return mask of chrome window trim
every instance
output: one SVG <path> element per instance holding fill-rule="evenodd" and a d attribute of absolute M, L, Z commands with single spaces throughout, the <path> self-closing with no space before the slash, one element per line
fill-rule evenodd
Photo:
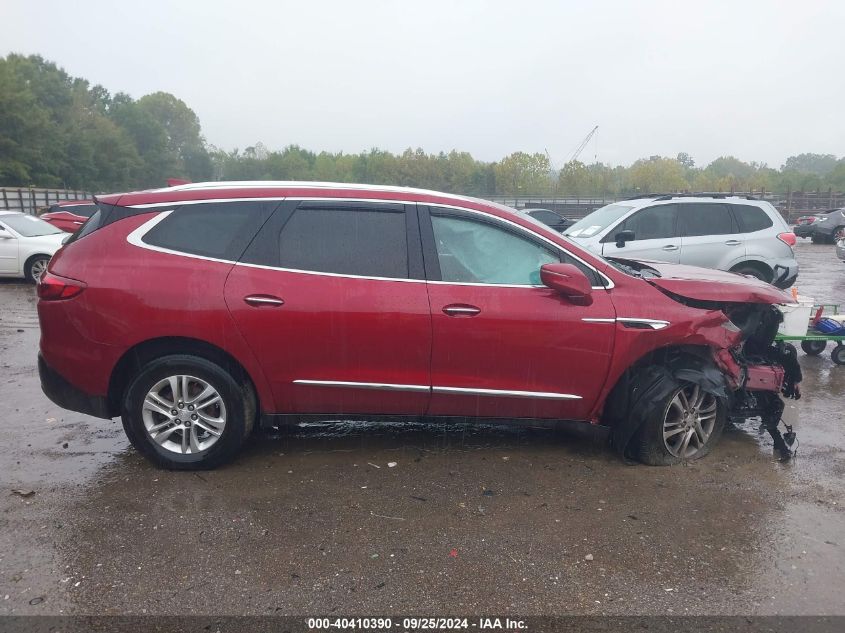
<path fill-rule="evenodd" d="M 393 278 L 335 273 L 305 270 L 271 266 L 242 262 L 231 262 L 236 266 L 270 270 L 320 276 L 359 279 L 378 281 L 382 281 L 412 283 L 426 283 L 425 279 L 397 278 Z"/>
<path fill-rule="evenodd" d="M 151 209 L 188 205 L 228 202 L 283 201 L 302 201 L 351 202 L 414 205 L 421 205 L 449 209 L 476 214 L 506 224 L 531 237 L 538 238 L 551 246 L 576 260 L 597 274 L 608 283 L 604 286 L 591 286 L 595 290 L 609 290 L 615 287 L 614 281 L 591 265 L 548 238 L 533 232 L 512 221 L 487 212 L 454 205 L 403 200 L 337 197 L 299 197 L 288 197 L 228 198 L 162 202 L 133 205 L 128 208 Z M 132 245 L 154 251 L 202 260 L 268 270 L 335 277 L 383 281 L 418 283 L 426 283 L 443 285 L 512 288 L 547 288 L 543 285 L 509 284 L 491 284 L 476 282 L 452 282 L 433 280 L 368 276 L 305 270 L 255 264 L 215 258 L 163 248 L 145 243 L 142 239 L 147 232 L 173 212 L 172 209 L 159 215 L 138 227 L 127 236 L 127 241 Z"/>

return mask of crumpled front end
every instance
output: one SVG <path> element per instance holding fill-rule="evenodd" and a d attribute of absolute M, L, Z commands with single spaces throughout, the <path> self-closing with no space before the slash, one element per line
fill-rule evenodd
<path fill-rule="evenodd" d="M 775 448 L 783 459 L 791 459 L 796 436 L 791 424 L 785 424 L 785 434 L 779 430 L 785 406 L 784 399 L 799 399 L 802 374 L 796 350 L 793 345 L 775 340 L 783 315 L 775 305 L 763 303 L 741 303 L 729 302 L 718 304 L 672 297 L 681 302 L 697 308 L 719 309 L 728 319 L 721 327 L 734 332 L 733 340 L 724 347 L 711 347 L 713 361 L 723 377 L 724 389 L 715 386 L 719 381 L 712 372 L 691 373 L 687 367 L 675 372 L 676 378 L 693 382 L 715 394 L 727 398 L 729 419 L 737 423 L 757 416 L 773 439 Z"/>

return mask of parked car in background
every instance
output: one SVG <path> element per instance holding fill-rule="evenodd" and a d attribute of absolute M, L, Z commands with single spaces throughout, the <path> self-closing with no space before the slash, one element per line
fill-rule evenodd
<path fill-rule="evenodd" d="M 812 215 L 805 216 L 798 217 L 796 224 L 793 228 L 793 231 L 798 238 L 810 238 L 815 230 L 814 224 L 818 220 L 820 216 Z"/>
<path fill-rule="evenodd" d="M 182 469 L 214 467 L 235 455 L 255 425 L 270 427 L 303 420 L 451 418 L 574 421 L 610 426 L 616 450 L 657 466 L 706 456 L 729 418 L 761 417 L 777 426 L 783 406 L 779 393 L 795 382 L 781 365 L 782 352 L 772 344 L 780 317 L 776 305 L 793 301 L 786 293 L 756 279 L 688 266 L 603 259 L 525 215 L 492 202 L 418 189 L 330 183 L 216 182 L 100 197 L 97 211 L 55 256 L 38 286 L 41 332 L 39 367 L 44 392 L 59 406 L 105 418 L 121 416 L 126 434 L 138 451 L 160 466 Z"/>
<path fill-rule="evenodd" d="M 575 221 L 564 216 L 556 211 L 548 209 L 536 208 L 524 208 L 521 212 L 559 232 L 563 232 L 571 226 Z"/>
<path fill-rule="evenodd" d="M 39 217 L 65 232 L 72 233 L 76 232 L 84 223 L 97 209 L 96 205 L 93 200 L 73 200 L 59 202 L 51 206 L 43 213 Z"/>
<path fill-rule="evenodd" d="M 743 196 L 670 194 L 644 196 L 608 205 L 593 212 L 570 227 L 565 234 L 582 246 L 605 257 L 617 257 L 654 260 L 713 268 L 752 276 L 781 288 L 789 288 L 798 276 L 798 266 L 792 248 L 796 242 L 795 235 L 781 215 L 770 203 Z"/>
<path fill-rule="evenodd" d="M 819 215 L 818 220 L 812 224 L 813 230 L 811 238 L 814 243 L 825 243 L 830 244 L 845 239 L 845 208 L 839 208 Z"/>
<path fill-rule="evenodd" d="M 37 217 L 19 212 L 0 210 L 0 277 L 22 277 L 31 282 L 37 282 L 44 272 L 51 257 L 61 246 L 66 233 Z"/>

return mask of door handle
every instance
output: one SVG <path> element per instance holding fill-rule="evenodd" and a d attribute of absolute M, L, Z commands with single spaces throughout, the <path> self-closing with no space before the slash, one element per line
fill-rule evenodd
<path fill-rule="evenodd" d="M 662 246 L 662 250 L 667 251 L 675 251 L 679 249 L 679 247 L 675 245 L 667 245 L 663 247 Z"/>
<path fill-rule="evenodd" d="M 458 316 L 471 317 L 480 313 L 482 311 L 478 307 L 466 304 L 451 304 L 443 307 L 442 311 L 449 316 Z"/>
<path fill-rule="evenodd" d="M 724 243 L 729 246 L 735 246 L 740 245 L 743 243 L 741 241 L 737 240 L 729 240 Z"/>
<path fill-rule="evenodd" d="M 244 302 L 253 307 L 278 307 L 283 305 L 284 301 L 280 298 L 270 295 L 250 295 L 245 297 L 244 298 Z"/>

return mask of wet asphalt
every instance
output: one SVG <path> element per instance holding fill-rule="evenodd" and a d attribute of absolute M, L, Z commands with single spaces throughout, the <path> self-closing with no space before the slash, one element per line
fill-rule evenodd
<path fill-rule="evenodd" d="M 234 464 L 206 473 L 167 472 L 155 469 L 131 449 L 119 424 L 61 410 L 42 396 L 35 367 L 39 333 L 33 287 L 6 280 L 0 288 L 0 614 L 232 614 L 427 615 L 520 614 L 845 614 L 845 414 L 845 367 L 835 366 L 828 355 L 801 358 L 804 375 L 797 458 L 786 464 L 773 459 L 770 439 L 752 423 L 728 429 L 711 456 L 690 465 L 660 468 L 624 464 L 599 441 L 550 431 L 503 426 L 435 425 L 396 426 L 342 423 L 310 426 L 255 439 Z M 830 247 L 802 243 L 796 248 L 801 266 L 799 291 L 822 301 L 845 304 L 845 269 Z"/>

